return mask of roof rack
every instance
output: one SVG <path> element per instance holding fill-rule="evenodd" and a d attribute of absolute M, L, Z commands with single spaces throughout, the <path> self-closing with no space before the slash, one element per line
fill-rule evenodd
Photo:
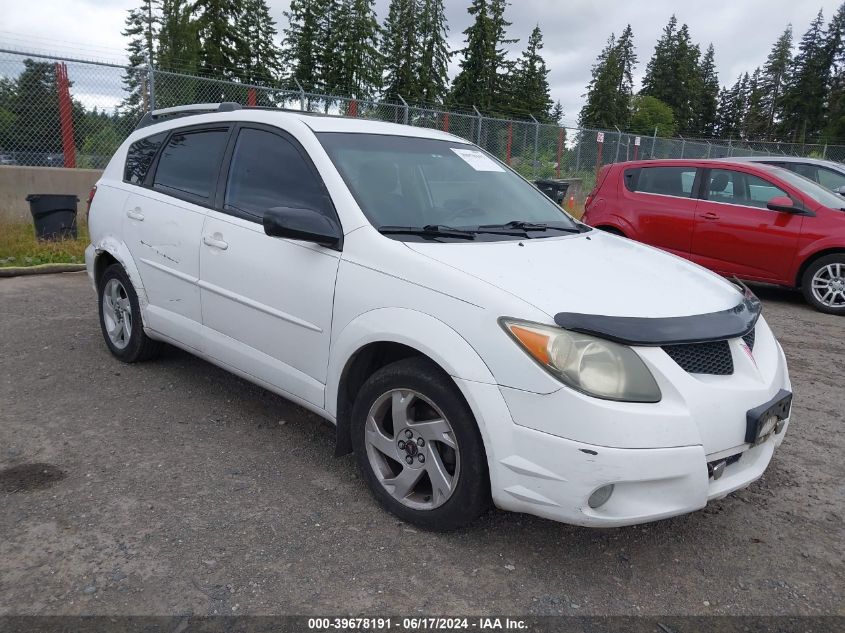
<path fill-rule="evenodd" d="M 228 112 L 242 109 L 241 105 L 235 102 L 223 102 L 219 103 L 210 103 L 186 105 L 160 109 L 145 113 L 134 129 L 137 130 L 162 121 L 173 118 L 177 118 L 201 114 L 220 112 Z"/>

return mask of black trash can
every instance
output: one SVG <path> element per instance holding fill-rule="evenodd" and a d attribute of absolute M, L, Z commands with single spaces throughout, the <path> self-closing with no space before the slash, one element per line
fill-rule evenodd
<path fill-rule="evenodd" d="M 557 204 L 562 205 L 565 200 L 565 196 L 569 186 L 569 183 L 564 181 L 552 179 L 539 179 L 534 181 L 536 186 L 545 194 Z"/>
<path fill-rule="evenodd" d="M 53 240 L 77 237 L 77 231 L 76 220 L 78 197 L 74 195 L 58 194 L 30 194 L 26 198 L 30 205 L 30 209 L 35 227 L 37 238 L 41 240 Z"/>

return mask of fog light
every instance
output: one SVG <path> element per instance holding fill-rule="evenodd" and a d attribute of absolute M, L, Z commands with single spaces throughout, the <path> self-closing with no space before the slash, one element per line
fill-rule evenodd
<path fill-rule="evenodd" d="M 608 484 L 598 489 L 591 494 L 588 500 L 588 504 L 590 508 L 594 509 L 598 508 L 607 502 L 611 496 L 614 490 L 614 484 Z"/>

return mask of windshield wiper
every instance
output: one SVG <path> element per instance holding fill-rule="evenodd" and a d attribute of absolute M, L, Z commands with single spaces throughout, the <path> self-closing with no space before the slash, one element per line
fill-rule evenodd
<path fill-rule="evenodd" d="M 505 231 L 509 229 L 513 230 L 528 231 L 540 231 L 553 230 L 572 233 L 580 233 L 584 230 L 578 226 L 570 227 L 551 226 L 544 223 L 535 223 L 518 220 L 515 220 L 500 224 L 479 225 L 478 230 L 484 232 L 492 232 L 501 230 Z"/>
<path fill-rule="evenodd" d="M 434 224 L 430 224 L 422 227 L 404 226 L 384 225 L 378 228 L 378 231 L 383 234 L 400 234 L 417 235 L 425 237 L 446 237 L 471 240 L 475 239 L 475 232 L 458 229 L 444 225 Z"/>

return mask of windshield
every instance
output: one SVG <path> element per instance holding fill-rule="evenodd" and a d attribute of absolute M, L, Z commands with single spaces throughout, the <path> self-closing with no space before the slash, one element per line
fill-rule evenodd
<path fill-rule="evenodd" d="M 786 169 L 781 168 L 777 168 L 779 177 L 817 202 L 827 207 L 834 209 L 842 209 L 845 205 L 845 199 L 841 196 L 830 191 L 824 187 L 809 179 L 801 175 Z"/>
<path fill-rule="evenodd" d="M 318 138 L 369 220 L 378 229 L 396 239 L 421 239 L 425 237 L 398 232 L 400 227 L 433 227 L 441 233 L 436 237 L 457 238 L 457 233 L 446 234 L 446 230 L 459 229 L 485 240 L 498 239 L 517 239 L 521 235 L 533 237 L 551 237 L 560 235 L 562 230 L 579 231 L 579 225 L 551 200 L 511 170 L 476 147 L 462 142 L 398 136 L 351 133 L 320 133 Z M 498 234 L 490 227 L 495 225 L 500 230 Z"/>

